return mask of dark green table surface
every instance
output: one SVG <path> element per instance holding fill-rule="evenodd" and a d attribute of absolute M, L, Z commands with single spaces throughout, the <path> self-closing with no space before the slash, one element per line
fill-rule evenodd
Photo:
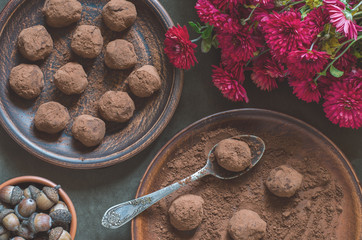
<path fill-rule="evenodd" d="M 102 227 L 100 223 L 101 218 L 106 209 L 114 204 L 134 198 L 139 182 L 152 158 L 167 141 L 178 132 L 188 125 L 208 115 L 226 110 L 238 108 L 260 108 L 273 110 L 288 114 L 304 121 L 318 129 L 333 141 L 345 154 L 352 163 L 359 178 L 362 179 L 362 130 L 342 129 L 330 123 L 325 117 L 321 105 L 304 103 L 291 94 L 291 90 L 285 82 L 278 89 L 270 93 L 258 90 L 248 78 L 245 85 L 250 99 L 250 104 L 231 102 L 223 98 L 220 93 L 211 83 L 211 65 L 217 65 L 220 57 L 217 51 L 207 54 L 197 54 L 199 64 L 191 70 L 185 72 L 184 86 L 182 96 L 176 112 L 168 126 L 155 142 L 138 155 L 125 162 L 105 169 L 89 170 L 75 170 L 62 168 L 48 164 L 34 157 L 17 145 L 1 127 L 0 130 L 0 183 L 13 177 L 24 175 L 35 175 L 44 177 L 61 184 L 71 198 L 77 210 L 78 220 L 77 239 L 83 240 L 114 239 L 126 240 L 131 239 L 130 224 L 116 230 L 109 230 Z M 190 20 L 198 21 L 194 8 L 195 0 L 159 0 L 163 5 L 176 24 L 184 25 Z M 8 0 L 0 0 L 0 10 L 5 6 Z"/>

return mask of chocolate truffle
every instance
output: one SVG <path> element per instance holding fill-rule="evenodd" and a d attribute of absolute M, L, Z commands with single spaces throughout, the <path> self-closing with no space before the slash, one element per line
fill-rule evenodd
<path fill-rule="evenodd" d="M 82 7 L 81 3 L 75 0 L 46 0 L 42 11 L 45 17 L 46 22 L 49 26 L 54 27 L 64 27 L 76 22 L 81 18 Z"/>
<path fill-rule="evenodd" d="M 298 172 L 291 167 L 286 165 L 282 165 L 276 168 L 275 168 L 270 172 L 269 176 L 266 181 L 266 185 L 271 192 L 275 195 L 279 197 L 290 197 L 294 195 L 296 191 L 300 188 L 302 182 L 303 176 Z"/>
<path fill-rule="evenodd" d="M 10 86 L 16 94 L 26 99 L 32 99 L 38 97 L 42 91 L 44 84 L 44 79 L 43 74 L 40 68 L 36 65 L 24 64 L 20 64 L 12 69 L 10 74 L 9 81 Z"/>
<path fill-rule="evenodd" d="M 105 59 L 105 63 L 109 68 L 114 69 L 119 69 L 121 70 L 130 68 L 134 66 L 137 62 L 137 57 L 135 53 L 134 46 L 129 42 L 125 40 L 119 39 L 112 41 L 108 44 L 106 48 Z"/>
<path fill-rule="evenodd" d="M 20 33 L 18 37 L 18 47 L 21 54 L 26 58 L 32 61 L 35 61 L 45 59 L 51 52 L 53 48 L 53 41 L 50 35 L 47 31 L 44 26 L 38 25 L 32 27 L 24 29 Z"/>
<path fill-rule="evenodd" d="M 127 28 L 132 25 L 135 21 L 137 16 L 137 13 L 136 8 L 134 4 L 128 1 L 122 0 L 112 0 L 106 4 L 103 9 L 102 14 L 102 15 L 105 25 L 113 31 L 117 31 L 118 32 L 123 30 Z"/>
<path fill-rule="evenodd" d="M 139 97 L 147 97 L 151 96 L 154 92 L 160 89 L 161 85 L 161 79 L 155 67 L 150 65 L 146 65 L 132 72 L 127 79 L 130 89 L 134 95 L 138 96 Z"/>
<path fill-rule="evenodd" d="M 101 97 L 98 103 L 98 108 L 101 115 L 105 120 L 122 123 L 128 121 L 133 115 L 135 107 L 133 100 L 129 97 L 128 93 L 120 91 L 116 92 L 117 91 L 108 91 Z"/>
<path fill-rule="evenodd" d="M 244 171 L 247 167 L 251 165 L 251 152 L 248 144 L 242 141 L 234 139 L 225 139 L 220 141 L 216 147 L 214 153 L 218 164 L 227 170 L 234 172 Z"/>
<path fill-rule="evenodd" d="M 74 52 L 78 55 L 85 58 L 89 58 L 89 59 L 97 57 L 101 52 L 103 45 L 103 37 L 102 37 L 100 29 L 98 27 L 90 25 L 79 25 L 73 34 L 71 43 L 71 47 Z"/>
<path fill-rule="evenodd" d="M 102 141 L 105 135 L 106 126 L 103 120 L 100 119 L 89 115 L 81 115 L 75 118 L 72 128 L 72 133 L 75 139 L 79 140 L 83 144 L 88 147 L 92 147 L 100 144 Z"/>
<path fill-rule="evenodd" d="M 204 200 L 199 196 L 189 194 L 178 197 L 175 201 L 173 201 L 168 211 L 170 219 L 171 224 L 177 229 L 181 231 L 189 231 L 194 229 L 199 226 L 203 219 L 203 208 Z"/>
<path fill-rule="evenodd" d="M 228 227 L 228 231 L 233 240 L 259 240 L 263 238 L 266 232 L 266 222 L 262 220 L 256 212 L 247 209 L 243 209 L 235 213 L 229 221 Z"/>
<path fill-rule="evenodd" d="M 59 132 L 63 130 L 69 122 L 70 118 L 68 111 L 64 106 L 56 102 L 51 101 L 43 104 L 39 107 L 35 115 L 34 122 L 36 128 L 40 131 L 46 132 L 51 134 Z"/>
<path fill-rule="evenodd" d="M 55 84 L 59 90 L 68 95 L 75 94 L 81 94 L 86 88 L 88 84 L 87 75 L 82 67 L 83 66 L 77 63 L 71 62 L 66 64 L 59 69 L 58 69 L 54 75 L 54 78 Z"/>

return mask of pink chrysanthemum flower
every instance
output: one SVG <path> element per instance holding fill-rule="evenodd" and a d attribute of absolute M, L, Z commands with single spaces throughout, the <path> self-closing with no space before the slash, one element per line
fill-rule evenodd
<path fill-rule="evenodd" d="M 266 53 L 258 58 L 257 61 L 256 60 L 252 69 L 253 73 L 251 74 L 251 78 L 253 81 L 260 89 L 270 91 L 278 87 L 277 82 L 277 80 L 282 81 L 285 75 L 285 70 L 284 66 L 273 59 L 270 53 Z"/>
<path fill-rule="evenodd" d="M 355 65 L 357 61 L 357 58 L 353 55 L 351 53 L 350 49 L 340 57 L 334 64 L 335 67 L 340 70 L 345 72 L 349 72 Z M 336 55 L 338 56 L 344 49 L 342 48 Z"/>
<path fill-rule="evenodd" d="M 293 94 L 294 94 L 300 99 L 307 102 L 308 103 L 313 102 L 313 101 L 318 103 L 320 99 L 321 95 L 321 94 L 318 87 L 311 78 L 297 79 L 291 78 L 290 80 L 289 78 L 289 83 L 293 88 Z"/>
<path fill-rule="evenodd" d="M 243 84 L 244 80 L 245 80 L 244 69 L 245 62 L 241 61 L 235 61 L 231 58 L 229 57 L 225 57 L 223 54 L 221 57 L 221 64 L 226 71 L 229 72 L 233 73 L 233 76 L 235 76 L 236 80 Z"/>
<path fill-rule="evenodd" d="M 296 50 L 291 52 L 287 58 L 287 65 L 289 70 L 292 75 L 300 79 L 305 78 L 311 78 L 323 70 L 325 66 L 328 62 L 329 56 L 326 52 L 322 52 L 314 50 L 310 50 L 303 48 L 300 50 Z"/>
<path fill-rule="evenodd" d="M 237 11 L 239 5 L 244 4 L 245 1 L 243 0 L 212 0 L 212 3 L 219 9 L 223 11 L 224 11 L 228 10 L 231 14 L 235 14 Z"/>
<path fill-rule="evenodd" d="M 240 30 L 238 22 L 238 20 L 231 17 L 227 14 L 223 13 L 218 9 L 208 0 L 198 0 L 195 6 L 195 8 L 199 17 L 202 22 L 207 23 L 214 26 L 215 27 L 219 30 L 225 32 L 234 33 Z"/>
<path fill-rule="evenodd" d="M 309 33 L 312 37 L 312 39 L 315 39 L 319 33 L 323 31 L 324 29 L 325 24 L 329 23 L 330 19 L 329 18 L 328 12 L 323 5 L 321 7 L 314 9 L 305 17 L 304 22 L 307 27 L 309 31 Z"/>
<path fill-rule="evenodd" d="M 324 97 L 325 101 L 323 105 L 325 113 L 327 117 L 332 123 L 337 124 L 341 127 L 352 128 L 356 129 L 362 127 L 362 80 L 362 69 L 357 71 L 352 71 L 347 78 L 342 81 L 338 81 L 334 82 L 326 93 Z"/>
<path fill-rule="evenodd" d="M 337 31 L 343 34 L 349 39 L 357 39 L 358 34 L 357 33 L 358 31 L 362 31 L 362 27 L 356 24 L 357 23 L 353 20 L 353 16 L 352 13 L 348 8 L 347 10 L 345 5 L 346 4 L 344 4 L 338 0 L 325 0 L 323 1 L 325 5 L 325 6 L 329 13 L 330 17 L 330 22 L 335 26 Z"/>
<path fill-rule="evenodd" d="M 260 4 L 260 7 L 266 9 L 270 9 L 274 8 L 275 5 L 274 4 L 275 1 L 273 0 L 253 0 L 251 1 L 253 4 L 254 5 Z"/>
<path fill-rule="evenodd" d="M 304 46 L 310 46 L 312 39 L 307 28 L 301 20 L 301 16 L 299 12 L 293 11 L 287 11 L 280 14 L 275 12 L 268 17 L 270 18 L 263 18 L 262 22 L 263 30 L 265 34 L 265 38 L 268 45 L 273 51 L 272 52 L 279 61 L 284 62 L 287 56 L 291 51 L 295 50 Z"/>
<path fill-rule="evenodd" d="M 246 62 L 252 57 L 254 56 L 254 52 L 256 52 L 256 45 L 255 41 L 251 37 L 251 31 L 247 30 L 249 26 L 246 25 L 242 30 L 235 34 L 231 34 L 225 33 L 218 34 L 217 38 L 219 43 L 219 48 L 221 48 L 223 56 L 232 58 L 236 62 L 242 61 Z"/>
<path fill-rule="evenodd" d="M 165 47 L 164 50 L 168 57 L 170 61 L 175 67 L 183 69 L 189 69 L 194 65 L 197 60 L 194 54 L 194 49 L 198 46 L 189 40 L 189 35 L 186 26 L 182 27 L 178 25 L 177 27 L 173 27 L 168 30 L 165 34 L 166 38 L 164 42 Z"/>
<path fill-rule="evenodd" d="M 213 74 L 212 76 L 214 85 L 218 88 L 219 88 L 223 95 L 227 98 L 233 101 L 243 101 L 248 102 L 249 100 L 245 89 L 240 82 L 234 80 L 234 76 L 220 67 L 214 66 Z"/>

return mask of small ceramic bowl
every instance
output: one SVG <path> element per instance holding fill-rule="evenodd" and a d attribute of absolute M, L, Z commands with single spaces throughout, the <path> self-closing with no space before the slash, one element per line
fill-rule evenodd
<path fill-rule="evenodd" d="M 11 185 L 15 186 L 16 185 L 21 185 L 30 184 L 54 187 L 58 185 L 47 179 L 41 177 L 35 176 L 19 176 L 21 177 L 16 177 L 9 180 L 5 182 L 0 185 L 0 189 L 6 186 Z M 59 194 L 60 198 L 67 206 L 72 216 L 72 219 L 70 227 L 70 232 L 69 232 L 73 240 L 75 238 L 77 226 L 77 218 L 75 208 L 70 198 L 69 197 L 61 187 L 59 190 Z"/>

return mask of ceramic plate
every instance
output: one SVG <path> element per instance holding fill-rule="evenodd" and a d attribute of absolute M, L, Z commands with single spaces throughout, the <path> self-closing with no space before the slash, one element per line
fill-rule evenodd
<path fill-rule="evenodd" d="M 163 51 L 163 43 L 165 31 L 173 24 L 163 7 L 155 0 L 134 0 L 138 13 L 137 20 L 131 28 L 121 33 L 112 32 L 102 23 L 101 10 L 108 0 L 80 0 L 83 7 L 82 18 L 78 23 L 65 28 L 57 29 L 46 26 L 54 41 L 54 49 L 51 55 L 43 61 L 34 62 L 43 70 L 45 81 L 45 87 L 41 95 L 34 101 L 24 100 L 17 96 L 9 87 L 8 80 L 11 69 L 22 63 L 31 63 L 20 55 L 16 47 L 17 37 L 22 29 L 40 24 L 45 25 L 41 9 L 44 4 L 44 0 L 11 0 L 0 15 L 0 119 L 3 126 L 13 139 L 29 152 L 43 160 L 60 166 L 72 168 L 95 168 L 108 166 L 125 160 L 135 155 L 151 143 L 163 130 L 171 118 L 177 106 L 181 93 L 183 80 L 182 71 L 175 69 L 169 63 Z M 44 134 L 34 129 L 33 119 L 36 111 L 40 104 L 50 101 L 55 101 L 59 102 L 68 108 L 72 119 L 81 114 L 87 114 L 98 116 L 96 104 L 101 95 L 108 90 L 128 90 L 124 81 L 132 70 L 120 71 L 111 70 L 104 66 L 104 47 L 101 54 L 95 59 L 89 60 L 78 57 L 70 49 L 70 37 L 78 24 L 87 24 L 100 26 L 105 45 L 112 40 L 120 38 L 125 39 L 133 43 L 138 57 L 136 68 L 146 64 L 153 64 L 158 70 L 163 81 L 162 88 L 158 93 L 147 99 L 140 99 L 131 95 L 135 102 L 136 108 L 135 114 L 129 122 L 124 124 L 117 124 L 107 123 L 107 129 L 105 139 L 100 146 L 93 148 L 87 148 L 72 138 L 71 131 L 72 120 L 64 131 L 55 135 Z M 55 88 L 53 81 L 53 75 L 61 66 L 70 61 L 75 61 L 82 64 L 88 76 L 89 84 L 86 90 L 82 95 L 69 97 L 63 94 Z"/>
<path fill-rule="evenodd" d="M 183 167 L 178 162 L 169 162 L 176 156 L 180 156 L 187 151 L 195 146 L 197 151 L 195 158 L 199 159 L 200 152 L 206 158 L 208 152 L 215 143 L 210 144 L 203 149 L 198 149 L 197 144 L 203 141 L 203 133 L 216 132 L 221 129 L 231 128 L 235 130 L 240 134 L 251 134 L 261 137 L 266 144 L 266 150 L 264 156 L 255 168 L 249 173 L 262 182 L 265 174 L 275 165 L 271 156 L 280 156 L 284 155 L 297 157 L 301 162 L 307 158 L 317 158 L 319 164 L 330 172 L 331 179 L 342 188 L 343 198 L 340 203 L 343 211 L 335 221 L 337 239 L 359 240 L 361 236 L 361 213 L 362 197 L 360 185 L 350 163 L 337 147 L 326 137 L 314 128 L 301 121 L 286 115 L 266 110 L 250 109 L 242 109 L 223 112 L 205 118 L 187 127 L 170 140 L 155 157 L 149 166 L 139 186 L 136 197 L 145 195 L 171 183 L 165 176 L 176 178 L 182 170 L 182 175 L 193 174 L 188 169 L 195 165 L 199 167 L 203 164 L 196 164 Z M 156 216 L 161 211 L 167 211 L 169 205 L 175 194 L 168 199 L 134 219 L 132 223 L 132 240 L 155 239 L 161 239 L 155 228 L 173 231 L 168 222 L 167 217 L 161 217 L 160 222 L 155 222 Z M 176 195 L 197 192 L 196 194 L 205 194 L 204 201 L 213 196 L 202 191 L 218 181 L 228 181 L 215 179 L 215 181 L 208 181 L 206 186 L 202 180 L 197 186 L 201 186 L 198 190 L 188 186 L 185 191 L 180 190 Z M 274 197 L 275 201 L 279 202 L 277 198 L 260 189 L 263 200 L 259 203 L 263 206 L 263 201 Z M 241 180 L 247 190 L 248 176 L 242 176 L 233 183 L 238 185 Z M 197 239 L 198 230 L 192 234 L 180 239 Z M 318 217 L 314 209 L 310 219 Z M 230 209 L 245 206 L 244 204 L 240 203 Z M 249 207 L 253 207 L 253 201 L 251 196 Z M 318 223 L 322 224 L 326 219 L 318 219 Z M 286 144 L 293 147 L 287 149 Z M 317 191 L 318 187 L 314 189 L 309 191 Z M 223 224 L 218 222 L 215 226 Z M 274 224 L 272 220 L 268 224 Z M 318 206 L 311 206 L 317 209 Z M 206 208 L 210 210 L 210 205 Z"/>

